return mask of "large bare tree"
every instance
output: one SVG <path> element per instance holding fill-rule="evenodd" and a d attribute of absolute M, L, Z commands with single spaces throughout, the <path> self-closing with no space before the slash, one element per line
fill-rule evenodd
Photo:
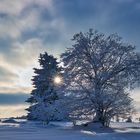
<path fill-rule="evenodd" d="M 104 125 L 108 126 L 111 118 L 117 115 L 127 115 L 131 113 L 133 109 L 132 103 L 132 99 L 130 97 L 129 90 L 135 87 L 140 80 L 140 54 L 135 51 L 135 47 L 131 45 L 124 43 L 120 37 L 116 34 L 113 34 L 106 37 L 105 35 L 91 29 L 86 33 L 81 32 L 73 36 L 74 45 L 70 48 L 69 48 L 61 55 L 61 59 L 64 65 L 65 79 L 65 90 L 69 91 L 69 93 L 78 94 L 82 97 L 83 95 L 83 102 L 88 100 L 90 104 L 90 109 L 92 106 L 92 112 L 94 109 L 93 117 L 96 113 L 94 120 L 99 121 Z"/>

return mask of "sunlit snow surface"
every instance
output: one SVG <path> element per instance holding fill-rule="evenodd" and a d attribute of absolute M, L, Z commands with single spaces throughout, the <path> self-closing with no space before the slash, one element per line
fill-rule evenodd
<path fill-rule="evenodd" d="M 92 125 L 88 127 L 80 126 L 73 127 L 71 122 L 54 122 L 48 125 L 44 124 L 46 123 L 29 121 L 21 120 L 23 121 L 15 120 L 18 122 L 12 123 L 0 123 L 0 140 L 140 140 L 140 123 L 113 123 L 110 125 L 114 128 L 113 129 L 109 128 L 108 129 L 102 128 Z"/>

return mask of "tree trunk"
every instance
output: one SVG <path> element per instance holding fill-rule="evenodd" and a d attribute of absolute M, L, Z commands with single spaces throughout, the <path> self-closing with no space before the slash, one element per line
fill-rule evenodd
<path fill-rule="evenodd" d="M 109 119 L 106 115 L 105 117 L 103 111 L 101 111 L 97 110 L 96 113 L 96 115 L 94 119 L 93 118 L 93 122 L 98 122 L 102 124 L 103 126 L 108 127 L 109 127 L 110 121 L 110 117 Z"/>

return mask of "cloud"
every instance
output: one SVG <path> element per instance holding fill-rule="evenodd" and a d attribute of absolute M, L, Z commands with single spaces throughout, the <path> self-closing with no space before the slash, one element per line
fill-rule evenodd
<path fill-rule="evenodd" d="M 44 50 L 52 50 L 54 45 L 58 44 L 59 45 L 58 41 L 63 39 L 62 35 L 62 31 L 64 27 L 64 23 L 62 19 L 60 18 L 53 17 L 54 15 L 53 11 L 54 13 L 53 1 L 51 0 L 31 0 L 30 2 L 27 0 L 15 0 L 12 3 L 7 0 L 4 1 L 2 0 L 1 7 L 3 7 L 0 11 L 0 22 L 1 20 L 0 29 L 0 47 L 1 51 L 0 56 L 3 61 L 7 61 L 4 63 L 12 63 L 12 65 L 18 65 L 25 66 L 29 64 L 36 56 L 34 55 L 40 55 L 38 54 Z M 30 49 L 33 54 L 31 56 L 30 51 Z M 59 23 L 59 29 L 57 26 Z"/>
<path fill-rule="evenodd" d="M 11 1 L 7 0 L 1 0 L 0 9 L 0 20 L 1 24 L 0 25 L 0 37 L 2 38 L 6 38 L 8 37 L 13 39 L 17 39 L 21 37 L 23 32 L 27 31 L 31 31 L 36 29 L 39 28 L 43 19 L 41 19 L 42 15 L 47 15 L 47 14 L 52 16 L 53 15 L 53 11 L 52 0 L 29 0 L 31 1 L 25 0 L 15 0 Z M 45 14 L 42 14 L 43 10 Z"/>
<path fill-rule="evenodd" d="M 36 5 L 44 6 L 50 9 L 51 9 L 52 5 L 52 0 L 29 0 L 31 1 L 27 0 L 11 0 L 13 1 L 5 0 L 1 0 L 0 3 L 1 1 L 0 7 L 0 11 L 1 13 L 5 13 L 7 14 L 16 16 L 20 14 L 25 8 L 29 6 Z"/>
<path fill-rule="evenodd" d="M 12 86 L 12 84 L 6 85 L 8 83 L 4 83 L 4 85 L 0 86 L 0 93 L 9 93 L 14 94 L 19 92 L 28 93 L 29 94 L 31 92 L 32 88 L 33 87 L 29 85 L 28 87 L 26 86 L 21 86 L 13 84 Z M 24 82 L 26 82 L 25 80 Z"/>
<path fill-rule="evenodd" d="M 7 0 L 1 0 L 0 3 L 1 1 L 0 8 L 0 12 L 3 13 L 9 14 L 12 15 L 16 15 L 20 13 L 23 9 L 24 8 L 26 3 L 27 3 L 27 0 L 15 0 L 11 1 Z"/>
<path fill-rule="evenodd" d="M 19 93 L 13 93 L 15 94 L 7 93 L 0 93 L 0 105 L 13 105 L 24 104 L 25 102 L 25 100 L 27 100 L 29 96 L 29 94 Z"/>
<path fill-rule="evenodd" d="M 44 49 L 42 41 L 38 39 L 31 39 L 22 43 L 18 41 L 14 42 L 12 42 L 10 47 L 0 52 L 0 62 L 1 60 L 0 67 L 0 92 L 9 92 L 13 93 L 18 92 L 23 92 L 30 93 L 30 92 L 32 88 L 30 80 L 33 74 L 33 70 L 32 70 L 37 64 L 37 60 L 40 53 L 43 52 Z M 28 77 L 28 79 L 27 79 L 23 77 Z"/>
<path fill-rule="evenodd" d="M 24 110 L 29 106 L 26 104 L 17 104 L 16 106 L 14 105 L 1 105 L 0 108 L 0 118 L 4 118 L 15 117 L 19 116 L 17 117 L 24 115 L 28 114 L 26 113 L 28 112 Z"/>
<path fill-rule="evenodd" d="M 0 81 L 10 82 L 14 82 L 12 81 L 15 80 L 19 78 L 17 74 L 16 73 L 12 73 L 11 71 L 4 68 L 0 66 Z"/>
<path fill-rule="evenodd" d="M 34 30 L 38 24 L 39 20 L 38 19 L 39 15 L 38 15 L 37 11 L 33 10 L 30 10 L 28 13 L 28 14 L 23 15 L 21 14 L 17 16 L 9 15 L 1 17 L 0 18 L 1 23 L 0 26 L 0 37 L 5 39 L 6 38 L 8 37 L 13 39 L 17 39 L 21 37 L 23 31 L 24 32 L 26 30 Z"/>
<path fill-rule="evenodd" d="M 0 66 L 0 92 L 12 92 L 21 91 L 21 88 L 20 91 L 18 86 L 18 90 L 16 85 L 17 81 L 19 81 L 19 77 L 17 73 L 12 71 L 13 70 L 8 69 L 5 67 Z"/>
<path fill-rule="evenodd" d="M 28 108 L 29 104 L 25 103 L 25 100 L 27 100 L 29 96 L 29 94 L 19 93 L 11 94 L 11 92 L 9 93 L 1 93 L 0 91 L 0 118 L 12 117 L 23 116 L 21 115 L 26 115 L 27 111 L 24 110 L 27 108 Z"/>
<path fill-rule="evenodd" d="M 7 61 L 13 65 L 22 66 L 24 67 L 29 65 L 38 57 L 39 53 L 43 51 L 44 47 L 43 49 L 43 44 L 41 40 L 34 38 L 35 39 L 31 39 L 21 43 L 22 42 L 14 42 L 9 50 L 8 55 L 5 55 L 4 57 L 5 61 Z"/>

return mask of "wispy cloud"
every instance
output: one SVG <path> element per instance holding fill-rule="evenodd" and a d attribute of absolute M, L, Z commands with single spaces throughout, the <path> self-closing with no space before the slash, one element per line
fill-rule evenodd
<path fill-rule="evenodd" d="M 19 78 L 17 74 L 11 72 L 11 71 L 4 68 L 0 66 L 0 81 L 10 82 L 14 82 L 12 81 Z"/>
<path fill-rule="evenodd" d="M 5 118 L 14 117 L 18 117 L 24 115 L 28 114 L 27 113 L 27 111 L 25 111 L 25 107 L 26 108 L 29 106 L 25 104 L 17 104 L 19 105 L 14 106 L 16 105 L 2 105 L 0 106 L 0 110 L 1 114 L 0 112 L 0 118 Z"/>
<path fill-rule="evenodd" d="M 25 105 L 25 101 L 29 96 L 29 94 L 19 93 L 13 94 L 15 93 L 11 94 L 11 92 L 9 93 L 0 93 L 0 118 L 12 117 L 23 116 L 21 115 L 26 115 L 27 111 L 26 113 L 25 108 L 26 108 L 30 105 L 26 104 Z"/>
<path fill-rule="evenodd" d="M 17 93 L 13 94 L 9 93 L 4 94 L 6 93 L 0 93 L 0 105 L 13 105 L 24 104 L 25 100 L 29 97 L 29 94 L 21 93 Z"/>

